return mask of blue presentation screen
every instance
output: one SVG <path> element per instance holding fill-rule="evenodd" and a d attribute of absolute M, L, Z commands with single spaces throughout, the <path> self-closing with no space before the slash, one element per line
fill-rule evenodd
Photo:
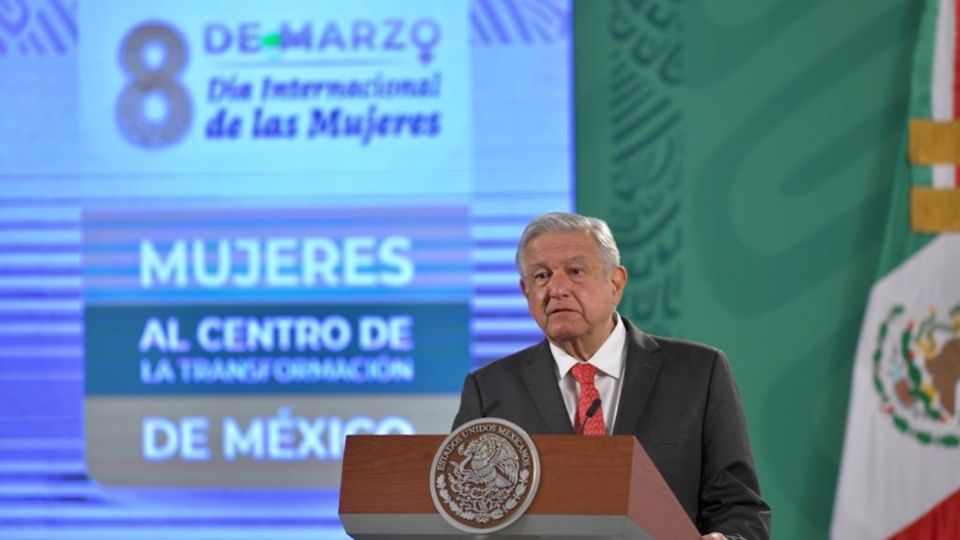
<path fill-rule="evenodd" d="M 342 538 L 335 508 L 345 437 L 351 434 L 448 433 L 467 372 L 540 339 L 518 287 L 513 252 L 525 222 L 541 212 L 573 209 L 571 7 L 566 0 L 120 1 L 0 0 L 0 427 L 0 538 Z"/>

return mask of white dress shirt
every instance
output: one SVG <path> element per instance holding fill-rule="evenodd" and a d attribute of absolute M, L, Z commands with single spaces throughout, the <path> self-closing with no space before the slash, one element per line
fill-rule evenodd
<path fill-rule="evenodd" d="M 610 335 L 592 357 L 588 359 L 588 363 L 592 364 L 597 368 L 595 384 L 600 396 L 604 422 L 608 434 L 612 434 L 622 387 L 626 352 L 626 331 L 621 319 L 617 314 L 617 321 Z M 579 385 L 571 372 L 572 367 L 581 361 L 567 353 L 560 347 L 551 342 L 549 344 L 556 365 L 559 388 L 572 425 L 578 407 Z"/>

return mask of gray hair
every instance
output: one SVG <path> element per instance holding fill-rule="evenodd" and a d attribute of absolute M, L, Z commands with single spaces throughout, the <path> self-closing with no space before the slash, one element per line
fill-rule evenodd
<path fill-rule="evenodd" d="M 516 253 L 516 266 L 523 280 L 524 274 L 522 255 L 528 244 L 536 238 L 546 233 L 580 231 L 590 234 L 596 243 L 606 272 L 610 272 L 614 268 L 620 265 L 620 253 L 611 231 L 606 222 L 598 218 L 583 216 L 578 214 L 562 212 L 552 212 L 537 217 L 526 226 L 521 237 Z"/>

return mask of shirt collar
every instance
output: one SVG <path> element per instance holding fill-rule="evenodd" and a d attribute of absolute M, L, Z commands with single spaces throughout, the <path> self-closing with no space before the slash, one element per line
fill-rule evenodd
<path fill-rule="evenodd" d="M 616 314 L 616 323 L 614 329 L 605 341 L 592 357 L 588 359 L 588 363 L 593 364 L 598 370 L 615 379 L 619 379 L 622 373 L 623 353 L 626 337 L 626 331 L 620 316 Z M 548 340 L 551 352 L 558 368 L 561 380 L 568 373 L 570 369 L 580 361 L 566 352 L 561 348 Z"/>

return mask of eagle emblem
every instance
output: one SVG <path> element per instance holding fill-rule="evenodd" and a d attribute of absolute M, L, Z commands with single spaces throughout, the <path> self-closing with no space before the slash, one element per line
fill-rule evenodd
<path fill-rule="evenodd" d="M 483 418 L 466 424 L 447 437 L 435 456 L 430 478 L 431 494 L 438 511 L 447 522 L 463 531 L 473 533 L 488 533 L 504 528 L 520 517 L 532 500 L 539 482 L 539 459 L 532 441 L 522 429 L 502 419 Z"/>
<path fill-rule="evenodd" d="M 934 444 L 954 448 L 960 446 L 959 412 L 956 389 L 960 378 L 960 303 L 951 307 L 944 316 L 939 316 L 937 306 L 931 306 L 925 317 L 909 316 L 906 305 L 893 305 L 877 330 L 876 346 L 872 358 L 873 385 L 880 399 L 882 413 L 890 416 L 897 430 L 925 445 Z"/>
<path fill-rule="evenodd" d="M 460 445 L 457 452 L 466 458 L 455 464 L 453 475 L 461 484 L 476 484 L 488 488 L 498 489 L 516 485 L 519 469 L 519 458 L 515 450 L 503 438 L 489 434 L 485 434 L 476 439 L 470 441 L 466 446 Z"/>

